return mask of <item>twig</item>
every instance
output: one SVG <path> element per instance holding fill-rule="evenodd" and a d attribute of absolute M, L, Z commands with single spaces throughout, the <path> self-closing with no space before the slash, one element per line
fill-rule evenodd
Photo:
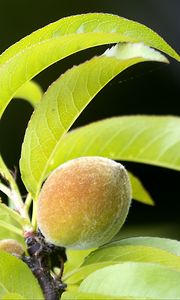
<path fill-rule="evenodd" d="M 43 292 L 44 296 L 46 300 L 59 300 L 60 296 L 65 291 L 66 285 L 62 282 L 61 277 L 62 279 L 63 266 L 66 259 L 65 249 L 61 247 L 57 247 L 51 244 L 45 242 L 44 238 L 40 232 L 30 234 L 26 238 L 26 242 L 29 256 L 23 256 L 22 258 L 25 263 L 29 266 L 35 276 L 38 280 Z M 53 275 L 52 269 L 53 267 L 52 258 L 60 258 L 61 270 L 59 276 Z"/>

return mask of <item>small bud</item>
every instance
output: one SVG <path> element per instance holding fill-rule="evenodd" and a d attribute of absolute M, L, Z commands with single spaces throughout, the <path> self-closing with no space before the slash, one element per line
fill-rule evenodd
<path fill-rule="evenodd" d="M 4 240 L 0 240 L 0 250 L 2 250 L 14 255 L 22 256 L 24 252 L 24 250 L 21 244 L 15 240 L 13 239 L 2 239 Z"/>

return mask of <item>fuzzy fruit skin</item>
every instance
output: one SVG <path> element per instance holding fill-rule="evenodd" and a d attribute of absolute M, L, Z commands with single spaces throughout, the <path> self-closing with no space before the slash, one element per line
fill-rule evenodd
<path fill-rule="evenodd" d="M 0 250 L 2 250 L 11 254 L 15 255 L 22 256 L 24 252 L 22 245 L 20 243 L 13 239 L 2 239 L 4 240 L 0 240 Z"/>
<path fill-rule="evenodd" d="M 112 160 L 105 158 L 96 156 L 82 157 L 66 162 L 52 172 L 44 184 L 40 193 L 37 206 L 37 219 L 38 225 L 42 233 L 45 237 L 47 241 L 56 245 L 76 249 L 84 249 L 97 247 L 106 243 L 111 240 L 113 236 L 117 233 L 125 221 L 131 201 L 131 188 L 128 175 L 124 167 L 120 164 Z"/>

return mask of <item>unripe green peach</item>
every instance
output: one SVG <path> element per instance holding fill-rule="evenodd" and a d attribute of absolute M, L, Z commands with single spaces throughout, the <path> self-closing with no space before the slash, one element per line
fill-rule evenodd
<path fill-rule="evenodd" d="M 118 232 L 125 220 L 128 212 L 131 200 L 131 189 L 129 179 L 126 170 L 121 164 L 109 159 L 101 157 L 92 157 L 83 157 L 72 160 L 65 163 L 53 171 L 42 187 L 38 201 L 37 208 L 37 217 L 38 225 L 42 233 L 45 237 L 47 241 L 59 246 L 77 249 L 83 249 L 97 247 L 111 240 L 114 235 Z"/>
<path fill-rule="evenodd" d="M 7 252 L 11 254 L 20 256 L 23 255 L 24 251 L 24 250 L 21 244 L 17 241 L 13 239 L 2 239 L 4 240 L 0 240 L 0 250 L 6 251 Z"/>

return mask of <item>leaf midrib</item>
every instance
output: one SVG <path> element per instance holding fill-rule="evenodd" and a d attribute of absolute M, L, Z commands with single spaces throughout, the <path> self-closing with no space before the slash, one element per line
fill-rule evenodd
<path fill-rule="evenodd" d="M 103 32 L 92 32 L 78 33 L 74 33 L 66 34 L 62 36 L 58 37 L 52 37 L 39 42 L 33 43 L 30 45 L 29 45 L 24 49 L 22 49 L 11 57 L 9 58 L 1 64 L 0 63 L 0 68 L 7 64 L 12 60 L 30 49 L 30 50 L 35 47 L 39 45 L 40 46 L 43 44 L 48 43 L 54 40 L 62 40 L 68 38 L 69 41 L 69 37 L 73 36 L 82 35 L 86 36 L 87 35 L 109 35 L 114 37 L 115 38 L 116 36 L 124 39 L 124 42 L 128 42 L 130 40 L 134 42 L 135 42 L 140 39 L 134 39 L 136 38 L 129 37 L 120 33 L 115 32 L 113 33 L 107 32 L 101 31 Z M 106 44 L 112 44 L 116 41 L 113 42 L 103 42 L 95 44 L 92 45 L 87 47 L 89 48 Z M 72 52 L 75 53 L 82 50 L 84 48 L 82 48 Z M 1 56 L 6 52 L 5 50 L 0 56 L 1 59 Z M 119 43 L 118 42 L 118 41 L 115 42 Z"/>
<path fill-rule="evenodd" d="M 3 285 L 1 281 L 0 284 L 0 288 L 1 286 L 4 290 L 4 292 L 6 292 L 10 293 L 12 291 L 8 290 L 7 289 L 4 285 L 4 283 Z"/>

